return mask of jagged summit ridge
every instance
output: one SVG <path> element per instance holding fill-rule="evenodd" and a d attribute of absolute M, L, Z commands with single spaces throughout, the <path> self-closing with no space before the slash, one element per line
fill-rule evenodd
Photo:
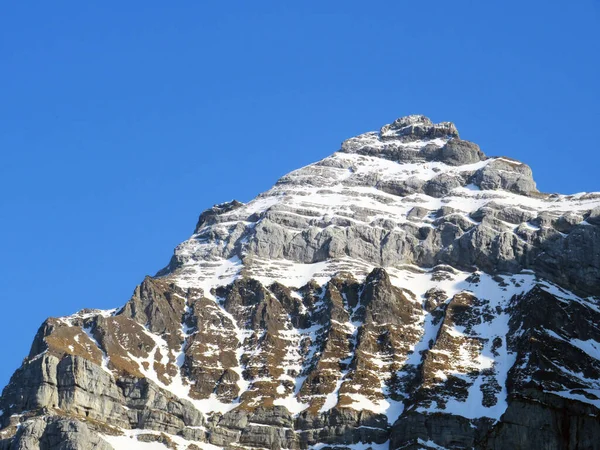
<path fill-rule="evenodd" d="M 343 152 L 382 157 L 400 163 L 435 161 L 443 162 L 448 165 L 456 166 L 475 163 L 487 159 L 478 146 L 471 142 L 461 140 L 454 124 L 450 122 L 435 124 L 427 117 L 420 115 L 412 115 L 397 119 L 391 124 L 383 126 L 379 132 L 369 132 L 349 139 L 343 142 L 341 150 Z"/>
<path fill-rule="evenodd" d="M 399 118 L 392 123 L 384 126 L 380 129 L 379 136 L 382 140 L 397 140 L 401 142 L 409 142 L 427 139 L 444 138 L 459 138 L 458 130 L 452 122 L 444 122 L 435 124 L 428 118 L 422 115 L 412 115 Z"/>
<path fill-rule="evenodd" d="M 583 267 L 598 266 L 596 256 L 565 250 L 579 234 L 589 235 L 594 230 L 584 228 L 599 203 L 597 194 L 581 194 L 566 196 L 541 194 L 536 189 L 531 170 L 527 165 L 505 157 L 487 158 L 476 144 L 453 137 L 427 138 L 409 143 L 395 140 L 382 141 L 375 131 L 346 140 L 339 151 L 320 161 L 285 175 L 272 188 L 247 204 L 236 202 L 215 207 L 202 214 L 194 236 L 177 248 L 171 264 L 161 275 L 178 270 L 180 279 L 203 277 L 213 279 L 216 261 L 228 261 L 218 266 L 225 273 L 242 269 L 251 273 L 265 273 L 262 261 L 283 260 L 304 264 L 324 263 L 339 267 L 342 259 L 350 259 L 344 264 L 398 267 L 407 263 L 429 268 L 439 264 L 450 264 L 465 270 L 475 267 L 491 272 L 518 272 L 524 269 L 535 269 L 570 288 L 591 292 L 595 287 L 595 278 L 581 276 Z M 417 115 L 397 123 L 430 124 L 429 120 Z M 206 261 L 206 272 L 202 266 L 199 261 Z M 578 229 L 575 234 L 564 233 Z"/>
<path fill-rule="evenodd" d="M 48 319 L 39 330 L 30 353 L 0 397 L 0 450 L 108 449 L 304 449 L 349 448 L 398 449 L 465 448 L 505 450 L 547 442 L 550 448 L 599 448 L 600 436 L 600 331 L 600 194 L 548 195 L 537 191 L 529 167 L 507 157 L 487 157 L 476 144 L 460 139 L 453 123 L 435 124 L 423 116 L 409 116 L 344 142 L 338 151 L 320 161 L 285 175 L 269 190 L 248 203 L 235 201 L 218 204 L 202 213 L 192 236 L 176 248 L 170 264 L 155 276 L 146 278 L 123 307 L 112 311 L 85 310 L 68 317 Z"/>

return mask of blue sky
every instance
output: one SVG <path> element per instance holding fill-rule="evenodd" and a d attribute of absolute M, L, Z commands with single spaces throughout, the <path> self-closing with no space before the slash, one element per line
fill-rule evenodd
<path fill-rule="evenodd" d="M 200 212 L 213 204 L 235 198 L 245 202 L 269 187 L 284 173 L 333 153 L 344 138 L 375 129 L 403 115 L 421 113 L 437 121 L 455 121 L 463 138 L 477 142 L 487 154 L 512 156 L 531 165 L 540 190 L 555 192 L 599 191 L 600 4 L 595 0 L 568 3 L 555 1 L 455 2 L 290 2 L 160 2 L 56 2 L 3 4 L 0 11 L 0 189 L 0 280 L 3 288 L 0 297 L 0 385 L 4 385 L 28 351 L 35 332 L 46 317 L 65 315 L 85 307 L 113 308 L 127 301 L 136 284 L 168 263 L 173 247 L 190 235 Z"/>

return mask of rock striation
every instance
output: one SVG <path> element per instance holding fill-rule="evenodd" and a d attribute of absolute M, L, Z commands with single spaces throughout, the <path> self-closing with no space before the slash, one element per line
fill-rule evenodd
<path fill-rule="evenodd" d="M 123 307 L 111 311 L 83 310 L 71 316 L 47 319 L 38 332 L 28 355 L 0 396 L 0 450 L 109 449 L 415 449 L 600 449 L 600 193 L 565 195 L 539 193 L 528 165 L 506 157 L 487 157 L 476 144 L 461 139 L 452 122 L 435 123 L 423 116 L 407 116 L 379 129 L 347 140 L 332 156 L 283 176 L 273 188 L 247 203 L 234 201 L 214 206 L 201 214 L 192 236 L 177 247 L 169 264 L 154 277 L 146 277 Z"/>

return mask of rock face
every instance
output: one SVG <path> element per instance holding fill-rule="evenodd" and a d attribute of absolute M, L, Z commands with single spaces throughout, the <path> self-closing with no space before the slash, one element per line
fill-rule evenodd
<path fill-rule="evenodd" d="M 37 333 L 30 352 L 0 396 L 0 450 L 214 448 L 301 449 L 346 448 L 401 449 L 600 449 L 600 198 L 600 194 L 550 195 L 538 192 L 529 167 L 507 157 L 488 158 L 476 144 L 461 139 L 453 123 L 434 124 L 424 116 L 408 116 L 370 133 L 348 139 L 334 155 L 282 177 L 273 188 L 246 204 L 235 201 L 217 205 L 201 214 L 192 237 L 178 246 L 168 266 L 142 282 L 125 305 L 113 311 L 83 310 L 72 316 L 48 319 Z"/>

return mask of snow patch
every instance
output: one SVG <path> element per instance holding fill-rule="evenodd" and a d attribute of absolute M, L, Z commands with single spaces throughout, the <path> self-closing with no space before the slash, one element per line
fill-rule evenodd
<path fill-rule="evenodd" d="M 102 361 L 101 368 L 106 372 L 112 376 L 114 376 L 108 367 L 109 360 L 108 356 L 100 344 L 93 335 L 91 330 L 91 326 L 87 327 L 82 327 L 82 330 L 87 336 L 97 347 L 101 351 L 102 355 Z"/>
<path fill-rule="evenodd" d="M 116 450 L 167 450 L 167 446 L 159 442 L 146 442 L 137 440 L 138 436 L 149 434 L 159 436 L 165 434 L 176 446 L 176 450 L 187 450 L 188 447 L 193 444 L 204 450 L 224 450 L 223 448 L 208 443 L 196 441 L 187 440 L 180 436 L 152 430 L 136 429 L 132 430 L 122 430 L 123 435 L 119 436 L 100 434 L 101 438 L 112 446 Z"/>

